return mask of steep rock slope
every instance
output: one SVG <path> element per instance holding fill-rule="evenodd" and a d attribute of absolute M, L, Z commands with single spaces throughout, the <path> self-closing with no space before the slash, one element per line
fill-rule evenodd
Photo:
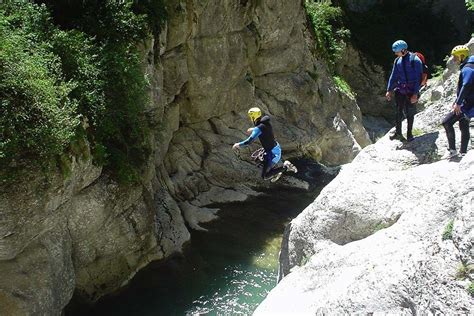
<path fill-rule="evenodd" d="M 439 124 L 443 116 L 450 110 L 457 79 L 457 67 L 451 60 L 443 76 L 421 99 L 426 109 L 415 117 L 415 128 L 420 135 L 411 143 L 403 144 L 398 141 L 390 141 L 387 136 L 365 149 L 349 164 L 343 167 L 341 172 L 322 192 L 315 201 L 287 227 L 280 257 L 281 282 L 258 308 L 254 315 L 314 314 L 318 312 L 416 314 L 420 313 L 473 314 L 474 300 L 466 288 L 471 284 L 473 275 L 468 274 L 474 260 L 473 216 L 474 212 L 474 150 L 469 151 L 465 157 L 451 160 L 439 160 L 447 146 L 445 133 Z M 441 238 L 448 233 L 451 220 L 453 224 L 452 239 Z M 474 39 L 469 45 L 474 49 Z"/>

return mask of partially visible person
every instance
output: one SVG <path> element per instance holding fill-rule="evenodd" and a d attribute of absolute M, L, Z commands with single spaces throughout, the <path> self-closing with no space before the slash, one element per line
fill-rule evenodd
<path fill-rule="evenodd" d="M 402 133 L 402 122 L 405 115 L 407 119 L 407 140 L 411 142 L 414 138 L 412 132 L 414 120 L 414 116 L 416 113 L 416 105 L 422 80 L 423 68 L 423 64 L 419 57 L 414 53 L 409 52 L 407 43 L 402 40 L 396 40 L 392 46 L 392 50 L 397 57 L 394 62 L 393 68 L 387 86 L 386 98 L 389 102 L 395 93 L 396 111 L 396 130 L 390 137 L 391 140 L 397 139 L 400 140 L 405 140 Z"/>
<path fill-rule="evenodd" d="M 456 150 L 454 124 L 458 121 L 461 134 L 461 143 L 459 156 L 463 156 L 467 153 L 468 144 L 470 140 L 470 130 L 469 126 L 470 120 L 474 115 L 474 56 L 470 56 L 469 48 L 464 45 L 458 45 L 452 49 L 451 53 L 456 63 L 460 64 L 460 71 L 456 99 L 452 106 L 452 111 L 446 115 L 442 122 L 445 129 L 448 141 L 448 151 L 442 158 L 452 158 L 459 155 Z"/>

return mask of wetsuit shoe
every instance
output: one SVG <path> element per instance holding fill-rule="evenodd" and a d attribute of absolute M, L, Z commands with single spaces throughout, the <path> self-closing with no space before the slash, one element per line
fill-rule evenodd
<path fill-rule="evenodd" d="M 449 159 L 457 157 L 458 155 L 456 150 L 449 150 L 440 158 L 445 159 Z"/>
<path fill-rule="evenodd" d="M 274 176 L 270 178 L 270 181 L 273 183 L 279 180 L 283 173 L 281 172 L 278 173 L 274 175 Z"/>
<path fill-rule="evenodd" d="M 395 133 L 389 136 L 390 141 L 391 140 L 397 140 L 404 141 L 405 139 L 402 134 Z"/>
<path fill-rule="evenodd" d="M 297 169 L 290 161 L 286 160 L 285 162 L 284 160 L 283 166 L 288 170 L 286 171 L 290 171 L 296 173 L 297 173 Z"/>

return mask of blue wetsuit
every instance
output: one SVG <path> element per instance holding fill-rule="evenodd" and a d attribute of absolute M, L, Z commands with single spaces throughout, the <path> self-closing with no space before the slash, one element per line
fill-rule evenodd
<path fill-rule="evenodd" d="M 456 104 L 461 105 L 461 111 L 465 114 L 470 118 L 474 117 L 474 55 L 468 58 L 460 67 L 461 71 L 459 77 Z"/>
<path fill-rule="evenodd" d="M 406 95 L 415 95 L 419 93 L 423 70 L 423 63 L 416 54 L 412 53 L 408 53 L 402 57 L 397 57 L 394 63 L 387 87 L 387 91 L 397 91 L 401 94 Z"/>
<path fill-rule="evenodd" d="M 265 151 L 262 174 L 262 178 L 268 178 L 285 169 L 283 167 L 277 168 L 272 168 L 281 160 L 281 148 L 279 144 L 275 141 L 271 124 L 270 123 L 270 117 L 266 115 L 256 121 L 255 126 L 250 136 L 245 140 L 239 143 L 240 146 L 243 147 L 247 146 L 257 139 L 258 137 Z"/>
<path fill-rule="evenodd" d="M 395 91 L 395 100 L 397 105 L 396 122 L 396 134 L 402 135 L 401 127 L 404 114 L 407 118 L 407 139 L 413 139 L 412 130 L 416 108 L 410 101 L 411 96 L 419 94 L 420 85 L 423 71 L 423 63 L 415 53 L 407 53 L 405 56 L 396 58 L 387 86 L 387 91 Z"/>

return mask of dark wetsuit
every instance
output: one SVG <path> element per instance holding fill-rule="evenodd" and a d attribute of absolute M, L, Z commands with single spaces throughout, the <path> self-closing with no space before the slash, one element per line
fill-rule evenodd
<path fill-rule="evenodd" d="M 459 77 L 457 93 L 456 104 L 461 105 L 461 114 L 456 114 L 453 110 L 443 119 L 442 123 L 446 131 L 450 151 L 451 150 L 456 150 L 455 141 L 455 133 L 453 125 L 459 121 L 459 126 L 461 133 L 461 144 L 460 153 L 466 153 L 470 137 L 470 133 L 469 126 L 470 118 L 474 117 L 474 56 L 470 56 L 460 67 L 461 71 Z"/>
<path fill-rule="evenodd" d="M 272 127 L 270 123 L 270 117 L 266 115 L 258 119 L 255 123 L 255 127 L 252 132 L 250 136 L 245 140 L 239 143 L 240 146 L 247 146 L 250 144 L 258 137 L 265 151 L 262 173 L 261 176 L 265 179 L 271 177 L 276 174 L 285 170 L 284 167 L 272 168 L 277 164 L 281 158 L 281 147 L 275 140 Z"/>
<path fill-rule="evenodd" d="M 414 121 L 414 116 L 416 113 L 416 106 L 410 102 L 411 96 L 419 94 L 420 84 L 423 71 L 423 66 L 422 62 L 417 55 L 413 53 L 409 53 L 402 57 L 399 57 L 395 60 L 391 75 L 388 82 L 387 91 L 395 91 L 395 99 L 397 107 L 396 118 L 396 134 L 402 135 L 402 131 L 401 129 L 403 117 L 406 116 L 407 120 L 407 138 L 410 139 L 413 137 L 412 133 L 412 129 Z"/>

